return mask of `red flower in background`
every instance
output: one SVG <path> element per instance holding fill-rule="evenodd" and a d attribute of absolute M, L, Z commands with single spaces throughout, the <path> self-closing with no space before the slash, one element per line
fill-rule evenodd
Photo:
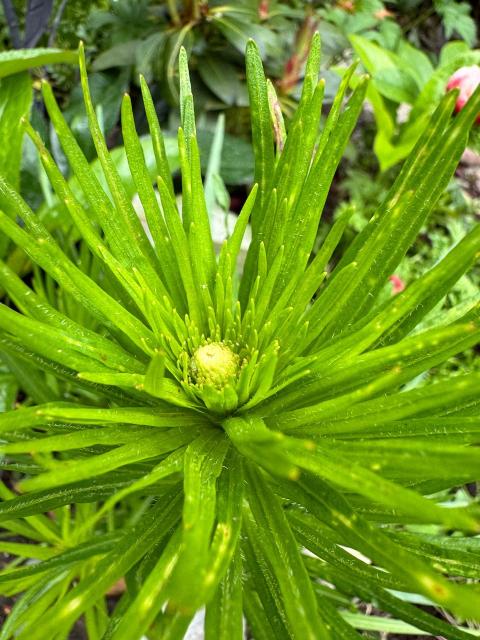
<path fill-rule="evenodd" d="M 401 292 L 405 289 L 405 284 L 404 282 L 399 276 L 394 274 L 389 277 L 389 281 L 391 282 L 392 286 L 392 295 L 395 295 Z"/>
<path fill-rule="evenodd" d="M 258 12 L 260 20 L 266 20 L 269 16 L 269 0 L 261 0 L 260 4 L 259 2 Z"/>
<path fill-rule="evenodd" d="M 462 67 L 455 72 L 450 78 L 447 84 L 447 91 L 458 88 L 460 92 L 455 105 L 455 111 L 458 112 L 463 108 L 475 90 L 480 84 L 480 67 L 476 65 L 466 67 Z M 480 123 L 480 112 L 476 118 L 477 123 Z"/>
<path fill-rule="evenodd" d="M 310 15 L 305 19 L 296 35 L 295 42 L 295 50 L 285 64 L 283 77 L 277 81 L 277 85 L 282 93 L 288 95 L 300 80 L 302 69 L 308 57 L 310 49 L 312 38 L 317 28 L 318 24 L 317 20 Z"/>

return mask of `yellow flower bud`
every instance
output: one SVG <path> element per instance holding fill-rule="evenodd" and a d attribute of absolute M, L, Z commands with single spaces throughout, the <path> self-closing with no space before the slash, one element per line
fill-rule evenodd
<path fill-rule="evenodd" d="M 209 385 L 219 388 L 223 387 L 233 378 L 238 374 L 239 366 L 239 356 L 235 353 L 227 346 L 220 342 L 213 342 L 199 347 L 191 359 L 190 364 L 191 375 L 194 382 L 200 386 Z"/>

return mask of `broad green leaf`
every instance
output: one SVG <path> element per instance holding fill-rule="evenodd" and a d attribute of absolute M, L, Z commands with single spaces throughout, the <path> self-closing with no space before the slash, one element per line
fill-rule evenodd
<path fill-rule="evenodd" d="M 395 68 L 397 60 L 397 55 L 366 38 L 355 34 L 350 36 L 349 39 L 356 53 L 359 57 L 366 70 L 374 76 L 378 72 L 385 69 Z"/>
<path fill-rule="evenodd" d="M 100 71 L 114 67 L 131 66 L 135 63 L 135 54 L 140 42 L 139 40 L 131 40 L 129 41 L 119 43 L 103 51 L 96 57 L 92 67 L 92 71 Z"/>
<path fill-rule="evenodd" d="M 409 73 L 404 71 L 400 68 L 387 68 L 378 71 L 374 76 L 374 81 L 375 86 L 381 94 L 388 99 L 393 101 L 399 104 L 403 103 L 412 104 L 415 100 L 418 89 L 414 80 Z"/>
<path fill-rule="evenodd" d="M 0 82 L 0 134 L 4 142 L 0 151 L 0 172 L 11 185 L 18 190 L 19 188 L 20 167 L 23 137 L 23 131 L 21 125 L 22 118 L 29 118 L 33 95 L 31 77 L 26 73 L 19 73 L 8 78 L 3 78 Z M 0 53 L 0 78 L 2 69 L 1 56 L 5 54 Z"/>
<path fill-rule="evenodd" d="M 247 90 L 244 84 L 242 83 L 234 66 L 216 56 L 211 56 L 203 58 L 198 70 L 203 81 L 213 94 L 225 104 L 231 106 L 235 105 L 242 107 L 248 105 Z"/>
<path fill-rule="evenodd" d="M 434 70 L 433 66 L 427 53 L 411 45 L 407 40 L 401 39 L 398 48 L 398 57 L 408 65 L 408 71 L 415 79 L 419 88 L 422 89 L 423 86 L 429 79 Z"/>
<path fill-rule="evenodd" d="M 78 64 L 78 54 L 74 51 L 68 51 L 52 48 L 37 48 L 33 49 L 25 49 L 6 51 L 0 52 L 0 78 L 11 75 L 16 74 L 31 68 L 52 64 L 62 63 L 69 64 Z"/>

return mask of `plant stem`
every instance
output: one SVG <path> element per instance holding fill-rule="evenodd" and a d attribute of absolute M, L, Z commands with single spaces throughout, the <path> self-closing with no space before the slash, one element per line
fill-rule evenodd
<path fill-rule="evenodd" d="M 68 0 L 62 0 L 57 12 L 53 21 L 48 40 L 48 47 L 52 47 L 55 41 L 59 26 L 65 9 L 67 4 Z"/>
<path fill-rule="evenodd" d="M 176 0 L 167 0 L 168 10 L 173 24 L 178 26 L 181 22 L 179 14 L 176 5 Z"/>

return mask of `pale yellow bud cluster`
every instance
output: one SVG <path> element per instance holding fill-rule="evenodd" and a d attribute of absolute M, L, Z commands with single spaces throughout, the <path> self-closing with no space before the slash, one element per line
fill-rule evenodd
<path fill-rule="evenodd" d="M 239 356 L 235 353 L 226 345 L 220 342 L 212 342 L 199 347 L 194 354 L 190 361 L 190 371 L 192 379 L 198 386 L 210 385 L 220 389 L 237 376 L 239 369 Z"/>

